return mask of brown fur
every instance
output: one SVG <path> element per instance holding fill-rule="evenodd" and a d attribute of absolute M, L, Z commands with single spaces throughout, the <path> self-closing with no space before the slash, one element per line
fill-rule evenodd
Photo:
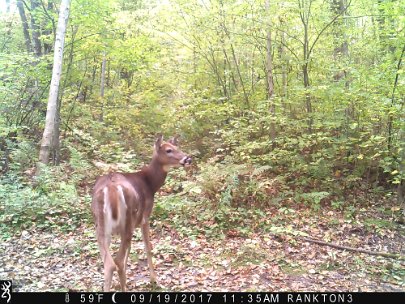
<path fill-rule="evenodd" d="M 110 208 L 111 206 L 112 218 L 113 220 L 117 221 L 119 214 L 119 207 L 120 203 L 118 191 L 117 187 L 114 185 L 111 185 L 107 186 L 109 198 Z"/>

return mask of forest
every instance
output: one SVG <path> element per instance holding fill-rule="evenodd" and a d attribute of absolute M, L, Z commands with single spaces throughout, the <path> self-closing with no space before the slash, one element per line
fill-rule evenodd
<path fill-rule="evenodd" d="M 13 280 L 13 291 L 102 291 L 105 278 L 92 209 L 92 193 L 97 177 L 105 174 L 137 172 L 152 160 L 163 146 L 168 154 L 181 153 L 181 168 L 171 168 L 164 184 L 156 193 L 149 223 L 156 282 L 152 282 L 148 267 L 150 260 L 142 242 L 144 229 L 135 229 L 129 241 L 131 252 L 127 251 L 126 288 L 132 291 L 405 291 L 405 69 L 405 7 L 403 1 L 388 0 L 0 0 L 0 280 Z M 112 237 L 111 252 L 121 254 L 119 237 Z M 114 272 L 110 289 L 120 291 L 120 278 Z"/>

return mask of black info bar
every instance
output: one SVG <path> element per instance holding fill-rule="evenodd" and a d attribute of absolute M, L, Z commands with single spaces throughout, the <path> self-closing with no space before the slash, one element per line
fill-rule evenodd
<path fill-rule="evenodd" d="M 282 304 L 293 303 L 323 303 L 342 304 L 387 303 L 394 304 L 405 303 L 405 293 L 399 292 L 388 293 L 366 292 L 281 292 L 124 292 L 110 292 L 106 293 L 100 292 L 12 292 L 8 295 L 3 293 L 0 303 L 6 303 L 10 304 L 25 303 L 80 304 L 80 303 L 99 304 L 128 304 L 132 303 L 139 304 L 181 304 L 185 303 L 198 304 L 239 304 L 262 303 L 278 303 Z"/>

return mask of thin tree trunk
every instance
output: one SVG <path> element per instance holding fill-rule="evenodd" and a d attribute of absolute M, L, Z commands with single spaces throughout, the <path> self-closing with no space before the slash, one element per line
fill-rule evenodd
<path fill-rule="evenodd" d="M 395 23 L 393 17 L 387 14 L 386 4 L 390 2 L 394 2 L 397 0 L 377 0 L 377 7 L 379 13 L 377 17 L 378 27 L 378 34 L 380 42 L 380 53 L 384 54 L 389 52 L 394 53 L 396 48 L 388 41 L 391 39 L 390 28 L 395 28 Z"/>
<path fill-rule="evenodd" d="M 52 141 L 52 151 L 51 149 L 52 164 L 56 166 L 60 164 L 60 116 L 61 100 L 59 97 L 57 100 L 57 107 L 55 119 L 55 124 Z"/>
<path fill-rule="evenodd" d="M 402 59 L 405 52 L 405 45 L 404 43 L 403 47 L 399 60 L 398 59 L 397 69 L 394 82 L 391 99 L 391 109 L 395 104 L 395 92 L 398 85 L 399 76 L 400 68 L 401 70 Z M 391 151 L 392 141 L 392 131 L 393 119 L 393 115 L 390 110 L 390 112 L 388 118 L 388 150 Z"/>
<path fill-rule="evenodd" d="M 105 81 L 106 62 L 106 54 L 104 51 L 103 56 L 101 70 L 100 90 L 101 107 L 101 111 L 99 121 L 101 121 L 102 122 L 104 118 L 104 105 L 105 101 L 104 99 Z"/>
<path fill-rule="evenodd" d="M 312 133 L 313 118 L 312 117 L 312 107 L 311 96 L 309 92 L 310 83 L 309 72 L 309 64 L 311 52 L 309 45 L 309 35 L 308 31 L 309 25 L 309 17 L 311 13 L 311 8 L 312 0 L 310 0 L 308 5 L 305 0 L 299 0 L 300 16 L 304 29 L 303 55 L 303 60 L 304 62 L 302 66 L 303 80 L 305 91 L 305 102 L 306 110 L 308 117 L 307 122 L 308 120 L 308 132 Z"/>
<path fill-rule="evenodd" d="M 48 19 L 45 19 L 45 23 L 42 27 L 47 29 L 43 31 L 43 35 L 47 35 L 46 36 L 50 35 L 55 31 L 55 27 L 54 20 L 48 12 L 53 10 L 54 6 L 53 0 L 48 0 L 48 4 L 46 10 L 43 4 L 42 3 L 44 11 L 46 11 L 46 16 L 47 14 Z M 44 41 L 43 46 L 43 52 L 44 54 L 48 54 L 52 49 L 52 44 L 53 43 Z M 51 22 L 52 24 L 52 29 L 49 29 L 50 28 L 46 26 L 47 20 Z"/>
<path fill-rule="evenodd" d="M 334 32 L 335 45 L 333 55 L 335 64 L 339 64 L 340 62 L 344 62 L 348 58 L 349 52 L 348 44 L 345 33 L 344 18 L 337 20 L 334 24 L 334 28 L 333 32 Z M 332 12 L 336 14 L 336 15 L 340 15 L 344 16 L 346 11 L 345 6 L 346 8 L 346 0 L 333 0 L 331 6 Z M 345 86 L 348 90 L 349 86 L 349 82 L 347 78 L 347 70 L 342 69 L 336 72 L 333 77 L 335 81 L 340 81 L 343 77 L 345 80 Z"/>
<path fill-rule="evenodd" d="M 68 62 L 66 65 L 66 70 L 61 92 L 58 96 L 59 96 L 58 101 L 57 115 L 56 119 L 57 123 L 56 125 L 60 126 L 61 119 L 60 115 L 60 111 L 65 90 L 67 86 L 68 79 L 70 79 L 71 72 L 73 64 L 74 53 L 75 39 L 77 32 L 77 28 L 73 29 L 72 27 L 71 40 L 69 44 L 70 48 L 68 58 Z M 54 133 L 53 141 L 55 144 L 53 153 L 52 157 L 54 165 L 60 165 L 60 144 L 59 139 L 61 130 L 59 126 Z M 66 119 L 65 126 L 68 126 L 71 112 L 73 111 L 74 105 L 77 98 L 77 95 L 73 102 L 67 118 Z M 82 81 L 79 86 L 79 90 L 81 89 Z M 87 64 L 86 69 L 87 71 Z M 65 130 L 66 133 L 66 127 Z"/>
<path fill-rule="evenodd" d="M 91 95 L 93 94 L 93 90 L 95 82 L 97 72 L 98 68 L 98 64 L 97 59 L 95 56 L 93 59 L 93 63 L 92 65 L 93 67 L 91 79 L 92 80 L 91 83 L 89 91 L 89 95 Z"/>
<path fill-rule="evenodd" d="M 304 86 L 306 90 L 305 96 L 306 108 L 308 116 L 308 129 L 309 133 L 312 133 L 313 117 L 313 110 L 310 92 L 309 91 L 310 85 L 309 70 L 309 66 L 312 52 L 319 39 L 322 35 L 331 25 L 335 23 L 338 18 L 347 11 L 348 8 L 351 4 L 351 0 L 349 2 L 346 6 L 339 10 L 339 13 L 334 16 L 318 33 L 311 44 L 309 39 L 309 21 L 311 14 L 311 6 L 314 0 L 298 0 L 300 18 L 302 22 L 304 29 L 303 56 L 303 62 L 302 69 L 304 81 Z"/>
<path fill-rule="evenodd" d="M 233 76 L 233 74 L 230 63 L 229 62 L 227 59 L 227 55 L 223 41 L 222 42 L 222 49 L 224 54 L 223 65 L 223 73 L 224 85 L 229 93 L 229 95 L 232 95 L 231 84 L 231 83 L 232 82 L 228 81 L 227 72 L 227 63 L 229 68 L 231 76 Z M 236 84 L 235 85 L 236 87 Z"/>
<path fill-rule="evenodd" d="M 232 42 L 231 41 L 231 37 L 227 27 L 226 22 L 225 15 L 223 7 L 223 1 L 220 1 L 220 6 L 221 8 L 220 13 L 222 17 L 222 21 L 221 24 L 224 32 L 230 42 L 230 47 L 233 61 L 237 72 L 241 87 L 243 92 L 244 98 L 247 108 L 250 108 L 249 97 L 247 93 L 244 81 L 241 72 L 234 47 Z M 229 59 L 227 58 L 226 58 L 228 62 L 229 64 Z M 224 46 L 222 50 L 225 50 Z"/>
<path fill-rule="evenodd" d="M 306 90 L 305 95 L 306 109 L 308 117 L 308 133 L 312 133 L 313 118 L 312 117 L 312 105 L 310 92 L 308 90 L 310 86 L 309 73 L 308 67 L 309 65 L 307 61 L 303 66 L 303 70 L 304 86 Z M 309 59 L 310 58 L 306 59 L 309 60 Z"/>
<path fill-rule="evenodd" d="M 271 55 L 272 47 L 271 29 L 269 25 L 266 31 L 266 61 L 267 83 L 267 97 L 270 101 L 272 99 L 274 92 L 273 68 L 272 53 Z M 267 17 L 271 18 L 270 17 L 270 0 L 266 0 L 266 9 Z M 275 112 L 275 106 L 273 102 L 272 101 L 270 108 L 270 112 L 274 114 Z"/>
<path fill-rule="evenodd" d="M 25 12 L 24 7 L 23 1 L 17 1 L 17 6 L 22 23 L 23 30 L 26 48 L 29 53 L 32 51 L 31 42 L 29 31 L 28 23 Z"/>
<path fill-rule="evenodd" d="M 255 85 L 257 80 L 255 78 L 255 47 L 252 48 L 251 57 L 250 67 L 251 73 L 251 83 L 250 94 L 253 95 L 255 91 Z"/>
<path fill-rule="evenodd" d="M 344 18 L 337 20 L 334 24 L 334 38 L 336 39 L 334 53 L 334 60 L 338 60 L 340 56 L 348 57 L 348 43 L 344 31 Z M 346 0 L 332 0 L 332 10 L 336 15 L 340 15 L 345 16 L 346 8 Z"/>
<path fill-rule="evenodd" d="M 231 51 L 233 59 L 241 84 L 244 96 L 245 101 L 247 108 L 250 108 L 249 96 L 247 94 L 244 82 L 240 69 L 237 59 L 235 51 L 232 42 L 231 45 Z"/>
<path fill-rule="evenodd" d="M 400 115 L 399 119 L 402 121 L 402 125 L 399 130 L 398 139 L 400 147 L 399 158 L 401 160 L 399 164 L 399 171 L 402 175 L 405 170 L 405 133 L 403 127 L 403 123 L 405 120 L 405 116 L 403 110 L 403 106 L 404 104 L 402 100 L 402 104 L 400 110 Z M 405 218 L 405 180 L 401 179 L 397 187 L 397 198 L 398 204 L 402 207 L 404 220 Z M 396 89 L 398 85 L 399 76 L 399 72 L 401 68 L 402 61 L 405 51 L 405 45 L 404 45 L 399 59 L 398 61 L 397 70 L 394 82 L 391 101 L 391 107 L 395 106 L 395 95 Z M 394 118 L 392 113 L 389 113 L 388 124 L 388 149 L 391 153 L 392 145 L 392 138 L 393 118 Z"/>
<path fill-rule="evenodd" d="M 194 96 L 196 95 L 197 89 L 197 55 L 196 48 L 197 47 L 193 46 L 193 76 L 194 80 L 193 91 Z"/>
<path fill-rule="evenodd" d="M 39 58 L 42 54 L 42 48 L 40 38 L 40 30 L 35 17 L 35 11 L 39 6 L 39 2 L 36 0 L 31 0 L 31 25 L 32 35 L 34 54 Z"/>
<path fill-rule="evenodd" d="M 70 0 L 62 0 L 59 14 L 54 51 L 54 60 L 52 73 L 52 77 L 49 94 L 45 125 L 40 151 L 39 158 L 40 163 L 47 164 L 49 163 L 50 150 L 55 147 L 59 147 L 59 137 L 56 139 L 55 133 L 59 133 L 58 93 L 62 69 L 64 44 L 65 40 L 65 35 L 69 14 Z"/>
<path fill-rule="evenodd" d="M 401 147 L 400 155 L 399 159 L 403 160 L 399 163 L 399 172 L 401 173 L 405 172 L 405 131 L 402 129 L 400 129 L 398 139 L 400 143 Z M 405 180 L 401 179 L 398 185 L 397 190 L 397 197 L 398 205 L 402 207 L 403 213 L 403 221 L 405 221 Z M 405 119 L 405 115 L 402 115 L 403 119 L 404 122 Z"/>
<path fill-rule="evenodd" d="M 285 104 L 285 102 L 288 96 L 287 95 L 288 78 L 287 74 L 288 68 L 288 63 L 285 59 L 284 61 L 285 55 L 285 49 L 284 45 L 281 45 L 281 53 L 282 61 L 283 59 L 281 70 L 282 68 L 282 103 L 284 108 L 286 107 Z M 281 33 L 282 37 L 281 40 L 282 38 L 283 43 L 285 43 L 285 34 L 283 33 Z"/>
<path fill-rule="evenodd" d="M 343 62 L 344 65 L 347 61 L 349 54 L 348 44 L 345 33 L 345 23 L 344 18 L 336 20 L 333 26 L 334 47 L 333 54 L 334 62 L 335 66 L 339 68 L 333 76 L 333 80 L 337 82 L 343 79 L 345 82 L 345 89 L 349 89 L 348 71 L 339 67 Z M 344 16 L 345 14 L 347 2 L 346 0 L 332 0 L 331 5 L 331 11 L 336 15 L 340 15 Z M 345 109 L 345 123 L 342 127 L 344 133 L 345 131 L 348 137 L 349 125 L 354 118 L 354 113 L 352 105 L 348 104 Z"/>
<path fill-rule="evenodd" d="M 208 54 L 206 57 L 205 55 L 205 58 L 210 65 L 215 74 L 217 78 L 218 85 L 222 88 L 222 92 L 221 92 L 223 96 L 229 99 L 230 97 L 227 90 L 226 85 L 223 80 L 220 72 L 218 69 L 218 65 L 215 58 L 215 52 L 210 48 L 210 55 L 212 59 L 212 61 L 208 58 Z"/>
<path fill-rule="evenodd" d="M 288 62 L 289 61 L 285 60 L 286 55 L 285 48 L 286 40 L 284 31 L 280 31 L 281 39 L 281 43 L 279 49 L 279 53 L 281 65 L 282 81 L 282 87 L 281 92 L 282 104 L 284 112 L 285 114 L 286 108 L 286 104 L 285 104 L 287 96 L 287 91 L 288 79 L 287 75 L 288 67 Z M 284 21 L 282 17 L 279 17 L 280 27 L 283 28 L 284 26 Z"/>
<path fill-rule="evenodd" d="M 87 72 L 88 68 L 88 64 L 86 62 L 84 72 L 80 82 L 78 85 L 78 87 L 76 95 L 71 104 L 64 124 L 65 128 L 64 132 L 66 133 L 68 128 L 69 129 L 70 129 L 69 124 L 71 118 L 75 107 L 76 102 L 79 101 L 84 103 L 86 102 L 87 88 L 88 87 L 83 87 L 83 80 L 86 79 Z"/>
<path fill-rule="evenodd" d="M 238 92 L 238 85 L 236 81 L 234 73 L 232 69 L 231 63 L 227 54 L 225 47 L 223 45 L 224 63 L 224 78 L 226 82 L 226 66 L 228 65 L 230 73 L 229 73 L 235 88 L 234 92 Z M 229 91 L 228 89 L 230 96 L 232 93 L 231 87 L 230 84 L 230 80 L 229 82 Z"/>
<path fill-rule="evenodd" d="M 272 51 L 271 25 L 269 25 L 266 31 L 266 63 L 267 85 L 267 97 L 270 102 L 270 112 L 271 116 L 270 131 L 270 135 L 273 146 L 274 147 L 275 140 L 276 136 L 275 123 L 275 113 L 276 109 L 274 99 L 273 97 L 274 91 L 273 66 Z M 266 5 L 266 14 L 270 21 L 270 0 L 266 0 L 265 7 Z"/>

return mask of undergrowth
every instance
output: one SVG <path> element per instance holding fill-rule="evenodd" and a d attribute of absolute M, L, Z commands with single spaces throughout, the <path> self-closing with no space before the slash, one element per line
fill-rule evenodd
<path fill-rule="evenodd" d="M 0 199 L 2 203 L 0 207 L 0 238 L 7 238 L 20 231 L 32 229 L 72 231 L 83 223 L 92 219 L 89 211 L 90 201 L 90 196 L 79 188 L 79 183 L 89 175 L 90 164 L 84 158 L 83 154 L 74 148 L 65 148 L 70 155 L 70 162 L 64 162 L 57 166 L 41 168 L 41 174 L 34 175 L 35 167 L 34 160 L 24 156 L 33 152 L 24 144 L 12 151 L 12 157 L 16 160 L 13 164 L 13 169 L 0 177 Z M 31 161 L 22 162 L 18 159 Z"/>

